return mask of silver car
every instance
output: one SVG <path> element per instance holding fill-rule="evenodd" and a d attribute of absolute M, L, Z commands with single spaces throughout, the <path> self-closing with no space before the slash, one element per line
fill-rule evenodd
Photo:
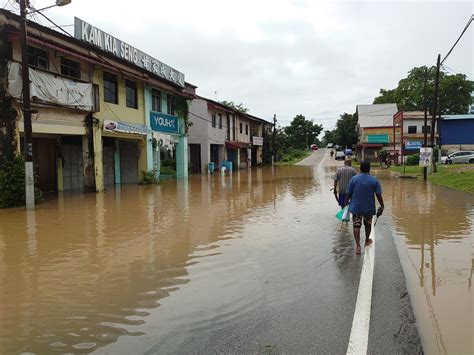
<path fill-rule="evenodd" d="M 456 151 L 458 152 L 451 153 L 446 156 L 441 158 L 441 162 L 445 164 L 461 163 L 464 164 L 470 163 L 474 163 L 474 151 Z"/>

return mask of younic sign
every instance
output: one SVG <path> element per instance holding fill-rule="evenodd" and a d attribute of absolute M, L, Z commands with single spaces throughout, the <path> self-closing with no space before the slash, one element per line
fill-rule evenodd
<path fill-rule="evenodd" d="M 126 60 L 135 65 L 182 87 L 185 87 L 185 79 L 184 74 L 176 70 L 128 44 L 114 37 L 91 25 L 76 17 L 75 18 L 75 33 L 74 31 L 75 38 L 98 47 L 103 50 L 110 53 L 119 58 Z"/>

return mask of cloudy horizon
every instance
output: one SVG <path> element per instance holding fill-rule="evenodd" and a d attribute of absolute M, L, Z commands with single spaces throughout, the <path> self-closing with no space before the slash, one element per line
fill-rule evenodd
<path fill-rule="evenodd" d="M 213 99 L 233 101 L 249 108 L 251 114 L 270 120 L 275 113 L 280 124 L 287 125 L 295 115 L 302 114 L 329 129 L 333 128 L 338 117 L 344 112 L 354 113 L 356 104 L 369 104 L 378 95 L 380 88 L 392 89 L 414 66 L 435 65 L 437 53 L 446 54 L 461 32 L 473 11 L 472 2 L 384 1 L 361 2 L 349 1 L 328 1 L 320 2 L 300 0 L 276 1 L 250 1 L 228 2 L 208 0 L 197 2 L 179 0 L 168 3 L 142 0 L 135 0 L 130 8 L 130 2 L 105 0 L 73 0 L 70 5 L 48 10 L 45 14 L 72 34 L 74 15 L 185 73 L 188 82 L 198 86 L 197 94 Z M 450 73 L 461 72 L 473 79 L 473 26 L 470 27 L 445 64 Z M 37 0 L 32 3 L 38 9 L 52 4 L 55 0 Z M 13 10 L 13 1 L 0 0 L 1 5 Z M 37 15 L 33 19 L 46 26 L 50 25 Z"/>

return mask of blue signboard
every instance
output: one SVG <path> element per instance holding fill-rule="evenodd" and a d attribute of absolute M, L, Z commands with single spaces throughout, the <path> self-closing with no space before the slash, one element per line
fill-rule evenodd
<path fill-rule="evenodd" d="M 389 143 L 389 141 L 388 134 L 368 134 L 367 137 L 368 143 Z"/>
<path fill-rule="evenodd" d="M 179 134 L 179 121 L 178 117 L 171 115 L 166 114 L 152 111 L 150 114 L 150 125 L 153 131 L 172 134 Z"/>
<path fill-rule="evenodd" d="M 405 149 L 408 150 L 419 150 L 422 146 L 422 142 L 420 141 L 407 141 L 405 145 Z"/>

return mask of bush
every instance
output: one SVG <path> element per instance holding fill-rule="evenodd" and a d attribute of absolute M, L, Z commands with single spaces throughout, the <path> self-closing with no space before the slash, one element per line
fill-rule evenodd
<path fill-rule="evenodd" d="M 415 166 L 419 164 L 419 154 L 415 154 L 413 155 L 409 155 L 406 160 L 406 165 L 409 166 Z"/>
<path fill-rule="evenodd" d="M 22 156 L 17 156 L 11 161 L 6 161 L 0 164 L 0 191 L 2 192 L 0 195 L 0 208 L 18 207 L 25 205 L 25 163 Z M 35 188 L 35 202 L 37 203 L 42 200 L 42 192 L 37 188 Z"/>
<path fill-rule="evenodd" d="M 175 168 L 173 168 L 166 166 L 162 166 L 160 170 L 160 177 L 161 179 L 172 178 L 176 178 L 176 172 Z"/>
<path fill-rule="evenodd" d="M 146 171 L 142 171 L 142 179 L 141 183 L 145 185 L 149 185 L 158 184 L 159 182 L 158 172 L 157 169 L 151 169 L 153 170 Z"/>

